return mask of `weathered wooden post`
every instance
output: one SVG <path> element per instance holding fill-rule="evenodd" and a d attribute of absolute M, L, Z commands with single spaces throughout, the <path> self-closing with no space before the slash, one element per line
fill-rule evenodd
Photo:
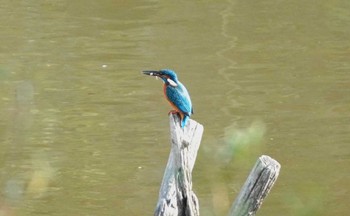
<path fill-rule="evenodd" d="M 275 182 L 279 174 L 280 168 L 280 164 L 276 161 L 268 156 L 262 155 L 258 160 L 249 175 L 238 196 L 232 206 L 230 211 L 229 216 L 254 216 L 261 205 L 263 200 L 267 195 Z"/>
<path fill-rule="evenodd" d="M 180 126 L 180 120 L 176 113 L 170 116 L 171 149 L 168 161 L 163 178 L 159 194 L 159 197 L 154 216 L 199 216 L 199 205 L 198 200 L 195 194 L 192 190 L 192 172 L 201 140 L 202 135 L 204 130 L 202 125 L 191 119 L 183 130 Z M 229 216 L 254 216 L 261 205 L 263 200 L 267 195 L 278 177 L 280 168 L 280 164 L 269 156 L 263 155 L 257 161 L 230 210 Z"/>
<path fill-rule="evenodd" d="M 180 126 L 180 120 L 177 114 L 170 114 L 170 121 L 171 143 L 171 150 L 161 186 L 158 201 L 154 215 L 157 216 L 199 216 L 199 207 L 198 200 L 195 194 L 192 190 L 192 171 L 196 158 L 203 132 L 203 126 L 195 121 L 194 120 L 190 120 L 183 130 Z"/>

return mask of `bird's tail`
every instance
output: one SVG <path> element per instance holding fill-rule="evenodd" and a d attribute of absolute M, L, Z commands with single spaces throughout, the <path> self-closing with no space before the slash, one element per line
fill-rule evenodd
<path fill-rule="evenodd" d="M 184 128 L 185 127 L 187 123 L 190 118 L 189 116 L 185 115 L 184 114 L 184 118 L 182 120 L 181 124 L 181 128 Z"/>

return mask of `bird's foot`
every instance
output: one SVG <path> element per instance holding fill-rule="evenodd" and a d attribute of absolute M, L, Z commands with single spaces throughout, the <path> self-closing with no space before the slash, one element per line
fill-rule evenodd
<path fill-rule="evenodd" d="M 179 111 L 175 110 L 170 110 L 168 113 L 168 115 L 173 114 L 180 114 Z"/>

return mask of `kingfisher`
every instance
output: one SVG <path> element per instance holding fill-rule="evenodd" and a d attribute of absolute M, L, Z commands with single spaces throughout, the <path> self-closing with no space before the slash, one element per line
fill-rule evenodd
<path fill-rule="evenodd" d="M 161 78 L 164 83 L 163 89 L 165 97 L 173 108 L 175 108 L 168 113 L 179 113 L 181 120 L 181 128 L 184 128 L 190 118 L 191 114 L 193 114 L 193 109 L 192 104 L 189 93 L 185 87 L 178 79 L 177 75 L 174 70 L 167 69 L 163 69 L 158 71 L 152 70 L 143 71 L 144 74 Z"/>

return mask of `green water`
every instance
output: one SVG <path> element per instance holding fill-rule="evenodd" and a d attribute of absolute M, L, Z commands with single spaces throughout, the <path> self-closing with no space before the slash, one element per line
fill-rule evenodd
<path fill-rule="evenodd" d="M 161 82 L 140 74 L 143 69 L 173 68 L 189 91 L 194 105 L 194 119 L 204 125 L 204 135 L 193 174 L 193 186 L 200 202 L 201 216 L 225 215 L 257 158 L 264 153 L 281 162 L 282 168 L 279 178 L 257 215 L 349 215 L 350 183 L 350 110 L 350 3 L 344 0 L 328 1 L 176 1 L 59 1 L 1 1 L 0 13 L 0 212 L 7 215 L 152 215 L 158 198 L 158 191 L 169 152 L 169 130 L 167 113 L 171 109 L 163 98 Z"/>

